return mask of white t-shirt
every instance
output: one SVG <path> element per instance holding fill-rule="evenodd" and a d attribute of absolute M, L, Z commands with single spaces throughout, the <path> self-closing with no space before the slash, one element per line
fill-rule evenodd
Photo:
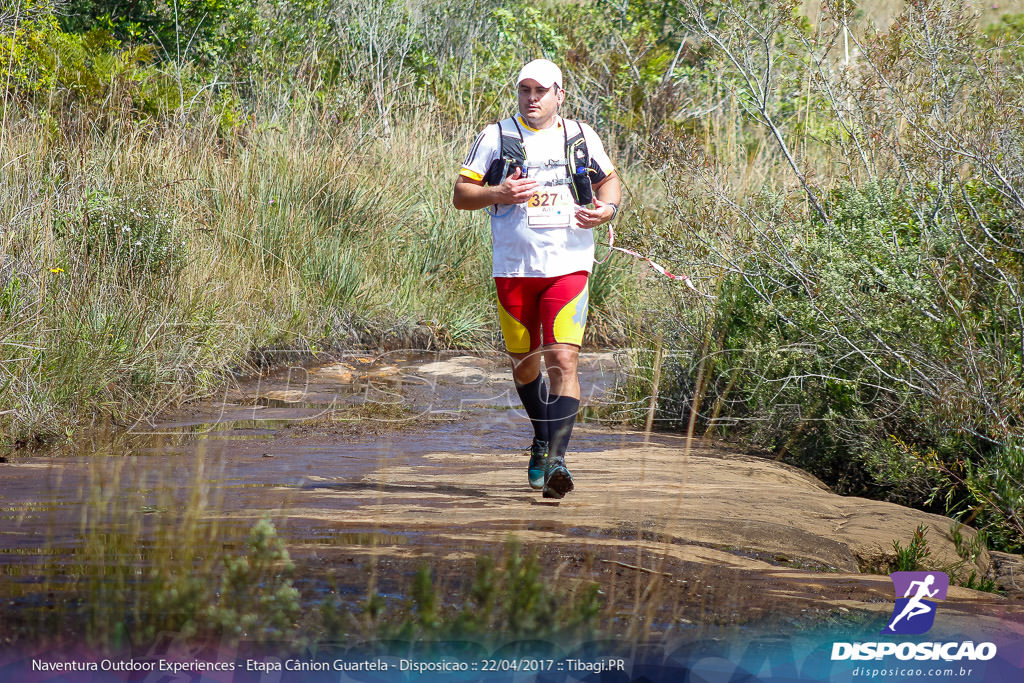
<path fill-rule="evenodd" d="M 491 209 L 491 223 L 493 246 L 493 277 L 553 277 L 580 271 L 591 272 L 594 256 L 593 230 L 577 228 L 574 214 L 568 228 L 532 228 L 528 225 L 526 204 L 500 205 Z M 477 137 L 459 174 L 474 180 L 482 180 L 493 160 L 500 158 L 500 125 L 506 132 L 515 131 L 516 122 L 522 132 L 528 174 L 542 186 L 556 185 L 568 177 L 566 164 L 548 162 L 564 160 L 566 135 L 571 139 L 582 129 L 590 156 L 607 176 L 614 168 L 599 138 L 590 126 L 558 117 L 554 125 L 542 130 L 531 129 L 518 114 L 513 122 L 511 118 L 489 126 Z"/>

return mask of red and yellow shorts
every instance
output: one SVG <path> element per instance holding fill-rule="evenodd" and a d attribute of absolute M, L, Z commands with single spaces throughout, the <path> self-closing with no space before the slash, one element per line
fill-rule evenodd
<path fill-rule="evenodd" d="M 556 343 L 565 343 L 581 346 L 588 312 L 588 274 L 585 270 L 556 277 L 496 277 L 500 323 L 507 350 L 512 353 L 529 353 L 541 346 Z"/>

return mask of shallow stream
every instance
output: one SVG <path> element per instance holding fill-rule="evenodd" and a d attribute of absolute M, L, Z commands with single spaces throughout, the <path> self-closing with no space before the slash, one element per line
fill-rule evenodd
<path fill-rule="evenodd" d="M 82 578 L 81 563 L 102 562 L 123 567 L 144 566 L 151 560 L 146 547 L 190 515 L 235 531 L 221 535 L 237 544 L 257 519 L 269 515 L 298 562 L 377 554 L 385 547 L 404 555 L 479 553 L 480 544 L 447 537 L 433 528 L 446 507 L 483 506 L 488 490 L 464 481 L 458 464 L 451 465 L 442 482 L 389 484 L 381 473 L 400 468 L 427 468 L 436 475 L 438 462 L 427 455 L 475 455 L 473 469 L 490 466 L 507 474 L 507 488 L 540 500 L 525 484 L 525 454 L 532 433 L 515 393 L 505 358 L 500 354 L 397 352 L 377 356 L 360 353 L 342 355 L 324 366 L 287 368 L 259 380 L 227 388 L 222 396 L 120 431 L 89 435 L 90 439 L 48 452 L 16 455 L 0 465 L 0 577 L 0 597 L 11 601 L 7 607 L 38 603 L 40 596 Z M 577 429 L 572 448 L 581 453 L 640 442 L 644 437 L 604 428 L 596 415 L 623 372 L 614 353 L 593 353 L 582 356 L 580 370 L 588 422 Z M 372 499 L 387 494 L 388 504 L 422 508 L 424 528 L 394 527 L 384 513 L 347 517 Z M 99 535 L 104 533 L 102 554 L 82 553 Z M 507 519 L 509 534 L 527 520 Z"/>

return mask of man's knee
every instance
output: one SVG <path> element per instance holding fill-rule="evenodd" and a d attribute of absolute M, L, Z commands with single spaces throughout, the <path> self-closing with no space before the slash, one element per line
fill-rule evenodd
<path fill-rule="evenodd" d="M 509 353 L 513 369 L 513 376 L 516 382 L 523 384 L 528 383 L 534 379 L 540 372 L 541 352 L 538 350 L 533 352 L 523 354 Z"/>
<path fill-rule="evenodd" d="M 578 349 L 575 347 L 558 347 L 545 349 L 545 359 L 549 370 L 556 370 L 564 376 L 568 376 L 575 375 L 578 363 Z"/>

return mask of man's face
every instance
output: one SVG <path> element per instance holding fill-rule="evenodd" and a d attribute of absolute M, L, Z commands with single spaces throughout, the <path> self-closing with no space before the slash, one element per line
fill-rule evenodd
<path fill-rule="evenodd" d="M 564 91 L 554 84 L 549 88 L 545 88 L 539 83 L 532 79 L 525 79 L 519 83 L 517 92 L 519 111 L 525 121 L 533 128 L 545 128 L 553 124 L 558 109 L 564 98 Z"/>

